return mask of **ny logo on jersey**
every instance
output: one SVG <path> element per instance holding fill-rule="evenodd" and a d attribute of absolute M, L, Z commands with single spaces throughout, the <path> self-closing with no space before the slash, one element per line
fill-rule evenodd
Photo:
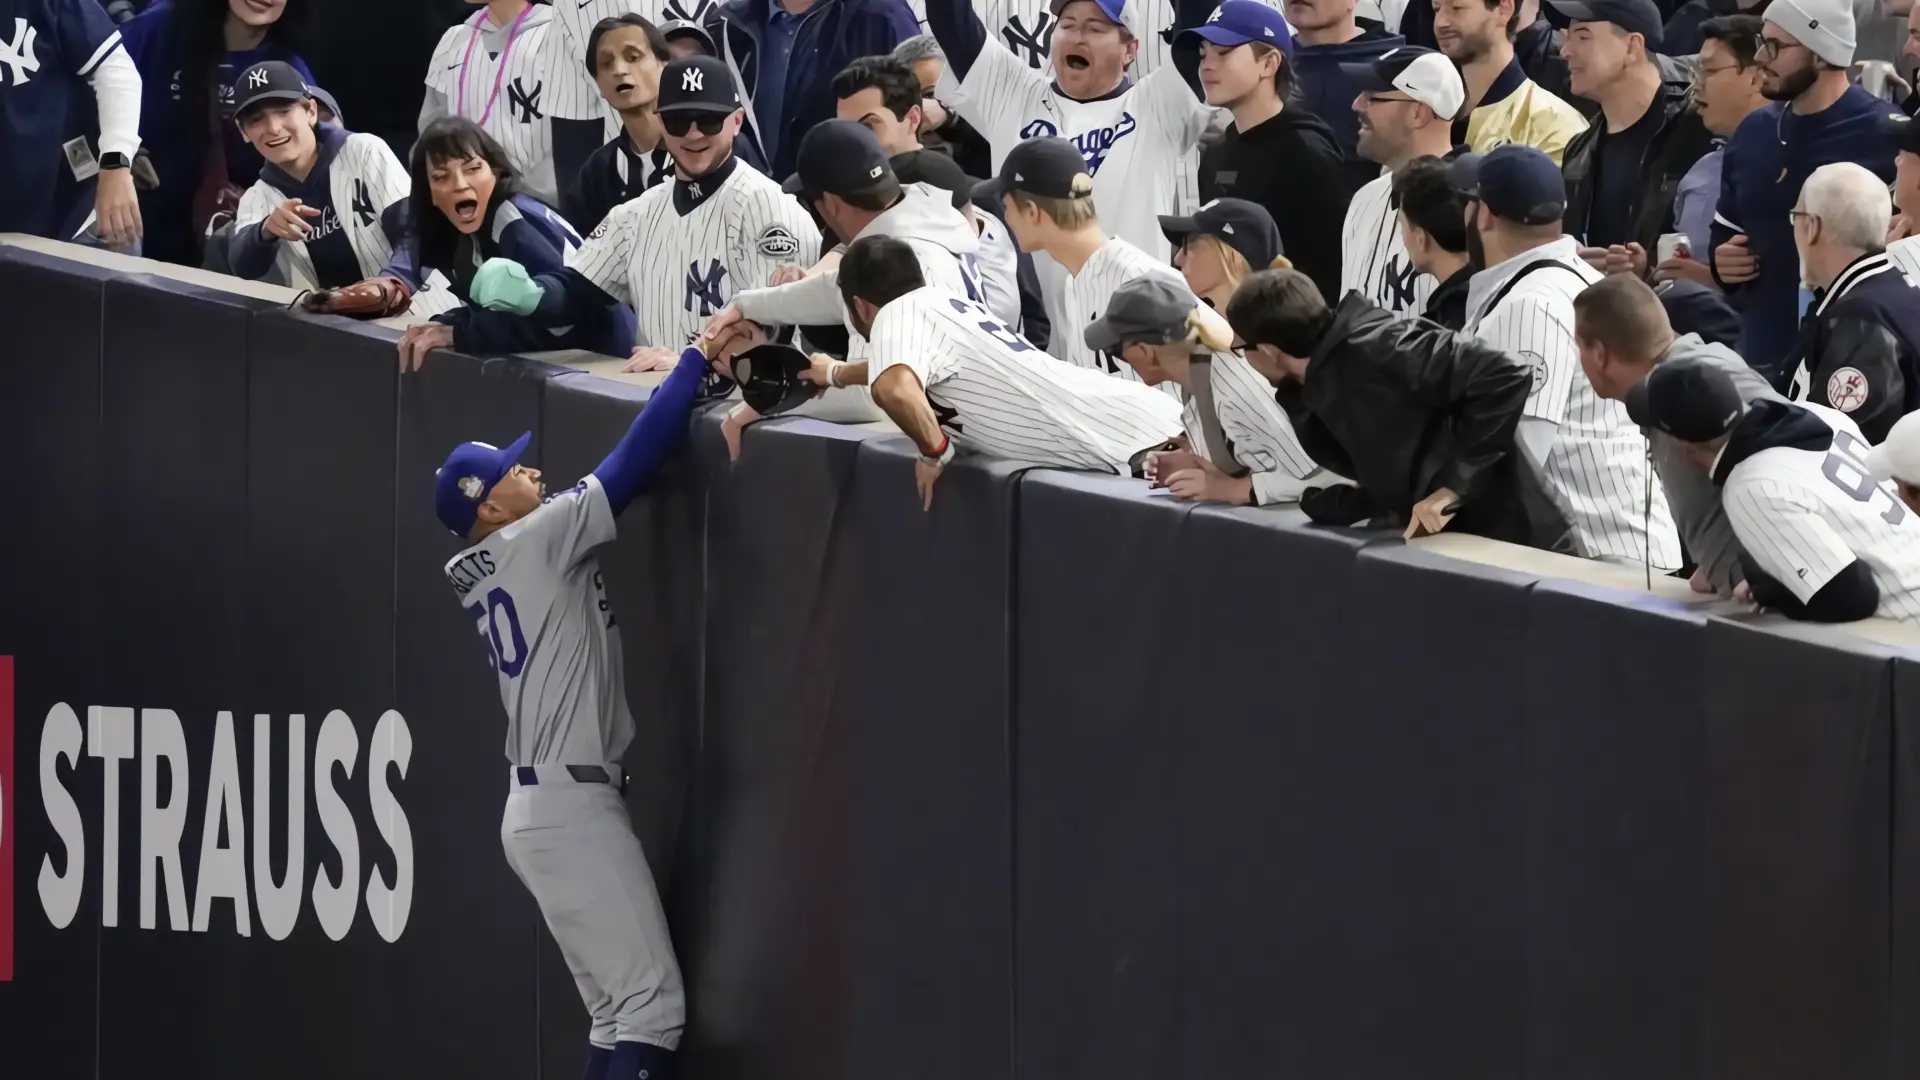
<path fill-rule="evenodd" d="M 711 261 L 703 274 L 697 261 L 690 263 L 685 285 L 684 306 L 688 312 L 706 317 L 727 306 L 720 292 L 727 273 L 726 269 L 717 259 Z"/>
<path fill-rule="evenodd" d="M 704 87 L 704 78 L 703 73 L 698 67 L 689 67 L 683 70 L 681 85 L 682 91 L 701 91 Z"/>
<path fill-rule="evenodd" d="M 1115 124 L 1106 127 L 1093 129 L 1071 139 L 1086 159 L 1089 173 L 1096 174 L 1105 159 L 1119 141 L 1134 132 L 1137 122 L 1130 112 L 1124 112 Z"/>
<path fill-rule="evenodd" d="M 511 84 L 509 91 L 509 105 L 520 123 L 530 124 L 537 118 L 545 118 L 540 109 L 540 100 L 543 89 L 543 81 L 537 82 L 530 92 L 523 87 L 520 78 L 516 77 Z"/>
<path fill-rule="evenodd" d="M 1381 284 L 1385 306 L 1398 313 L 1412 311 L 1416 301 L 1415 286 L 1419 273 L 1409 262 L 1392 255 L 1383 268 Z"/>
<path fill-rule="evenodd" d="M 1023 25 L 1019 15 L 1010 15 L 1001 33 L 1007 46 L 1016 56 L 1024 59 L 1030 68 L 1039 69 L 1044 67 L 1049 57 L 1051 38 L 1056 22 L 1046 11 L 1035 13 L 1035 28 L 1030 31 Z"/>
<path fill-rule="evenodd" d="M 21 86 L 28 82 L 28 73 L 40 71 L 40 62 L 37 57 L 35 48 L 37 37 L 37 30 L 23 18 L 15 18 L 14 34 L 11 42 L 0 41 L 0 64 L 10 69 L 12 86 Z"/>
<path fill-rule="evenodd" d="M 711 0 L 703 0 L 693 4 L 690 10 L 678 0 L 668 0 L 664 7 L 664 19 L 669 20 L 678 20 L 693 23 L 697 25 L 704 22 L 706 14 L 713 5 Z"/>
<path fill-rule="evenodd" d="M 959 422 L 957 410 L 943 405 L 929 397 L 928 401 L 936 416 L 938 426 L 957 435 L 963 434 L 963 425 Z"/>
<path fill-rule="evenodd" d="M 351 208 L 363 227 L 371 227 L 377 216 L 367 185 L 363 179 L 355 179 Z"/>

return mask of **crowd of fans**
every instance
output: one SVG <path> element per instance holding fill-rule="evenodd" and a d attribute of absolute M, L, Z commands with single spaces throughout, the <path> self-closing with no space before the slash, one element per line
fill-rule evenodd
<path fill-rule="evenodd" d="M 442 345 L 481 355 L 576 347 L 627 357 L 629 371 L 711 363 L 717 381 L 738 355 L 772 339 L 805 345 L 821 395 L 801 408 L 829 420 L 894 419 L 921 448 L 923 499 L 955 448 L 1134 473 L 1184 498 L 1298 505 L 1318 523 L 1464 531 L 1689 578 L 1695 586 L 1812 619 L 1920 616 L 1920 264 L 1920 135 L 1910 63 L 1920 59 L 1920 8 L 1844 0 L 1273 0 L 584 0 L 479 0 L 391 95 L 421 100 L 417 131 L 399 139 L 360 132 L 297 52 L 302 31 L 326 14 L 309 0 L 0 0 L 0 99 L 10 126 L 0 167 L 0 231 L 25 231 L 322 292 L 382 281 L 421 317 L 399 346 L 406 369 Z M 724 425 L 731 445 L 757 414 L 742 403 Z"/>

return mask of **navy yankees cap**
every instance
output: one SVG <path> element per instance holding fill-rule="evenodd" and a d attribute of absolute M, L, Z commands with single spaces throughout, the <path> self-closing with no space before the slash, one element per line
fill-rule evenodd
<path fill-rule="evenodd" d="M 529 430 L 503 449 L 481 442 L 469 442 L 456 447 L 436 474 L 436 511 L 441 523 L 456 535 L 466 539 L 474 526 L 479 506 L 485 501 L 493 486 L 517 464 L 532 436 Z"/>
<path fill-rule="evenodd" d="M 784 182 L 783 191 L 810 201 L 826 193 L 843 197 L 874 187 L 892 174 L 889 156 L 871 130 L 854 121 L 831 119 L 816 124 L 801 140 L 796 157 L 796 173 Z"/>
<path fill-rule="evenodd" d="M 725 62 L 712 56 L 698 55 L 672 60 L 663 70 L 660 80 L 656 112 L 662 115 L 678 112 L 726 115 L 742 107 L 732 74 Z"/>
<path fill-rule="evenodd" d="M 996 206 L 1005 194 L 1016 192 L 1045 198 L 1064 199 L 1091 198 L 1093 191 L 1093 180 L 1082 154 L 1073 144 L 1058 136 L 1023 140 L 1008 152 L 997 177 L 982 183 L 975 193 Z"/>
<path fill-rule="evenodd" d="M 734 380 L 740 386 L 743 400 L 762 417 L 772 416 L 789 410 L 815 396 L 816 387 L 801 376 L 811 367 L 811 359 L 798 349 L 786 344 L 769 342 L 755 346 L 736 355 L 730 362 Z"/>
<path fill-rule="evenodd" d="M 704 54 L 711 56 L 716 54 L 716 47 L 712 37 L 704 27 L 686 20 L 671 20 L 660 24 L 659 29 L 664 40 L 671 42 L 678 38 L 693 40 L 699 43 Z"/>
<path fill-rule="evenodd" d="M 1219 46 L 1234 47 L 1256 41 L 1275 46 L 1291 59 L 1294 46 L 1293 31 L 1281 12 L 1256 0 L 1223 0 L 1203 25 L 1180 32 L 1179 37 L 1196 36 Z"/>
<path fill-rule="evenodd" d="M 1739 422 L 1744 410 L 1743 400 L 1729 375 L 1698 360 L 1678 359 L 1657 363 L 1652 371 L 1629 389 L 1624 402 L 1630 418 L 1641 427 L 1660 431 L 1688 443 L 1706 443 L 1725 435 Z"/>
<path fill-rule="evenodd" d="M 1283 254 L 1282 240 L 1272 217 L 1262 206 L 1246 200 L 1223 198 L 1206 203 L 1191 217 L 1163 215 L 1158 218 L 1163 234 L 1177 249 L 1197 234 L 1217 237 L 1243 256 L 1253 271 L 1268 269 L 1276 258 Z"/>
<path fill-rule="evenodd" d="M 1570 21 L 1610 23 L 1629 33 L 1638 33 L 1643 36 L 1647 49 L 1651 51 L 1662 42 L 1664 22 L 1660 10 L 1652 0 L 1547 0 L 1548 4 Z"/>
<path fill-rule="evenodd" d="M 312 95 L 303 77 L 288 63 L 277 61 L 267 61 L 249 67 L 236 80 L 234 86 L 234 99 L 237 104 L 234 116 L 243 117 L 251 108 L 271 102 L 293 102 L 311 100 Z"/>
<path fill-rule="evenodd" d="M 334 124 L 341 127 L 346 127 L 342 111 L 335 98 L 323 88 L 318 86 L 309 86 L 308 90 L 316 102 L 332 115 Z"/>
<path fill-rule="evenodd" d="M 891 159 L 891 166 L 900 184 L 923 183 L 952 193 L 952 203 L 957 211 L 971 204 L 970 196 L 976 184 L 948 154 L 938 149 L 927 148 L 894 155 Z"/>
<path fill-rule="evenodd" d="M 1565 214 L 1566 196 L 1562 172 L 1545 153 L 1531 146 L 1507 144 L 1483 153 L 1462 153 L 1450 166 L 1449 177 L 1456 190 L 1482 203 L 1495 217 L 1521 224 L 1542 225 L 1560 221 Z"/>
<path fill-rule="evenodd" d="M 1879 120 L 1879 128 L 1895 152 L 1902 152 L 1920 154 L 1920 122 L 1898 111 L 1890 111 Z"/>

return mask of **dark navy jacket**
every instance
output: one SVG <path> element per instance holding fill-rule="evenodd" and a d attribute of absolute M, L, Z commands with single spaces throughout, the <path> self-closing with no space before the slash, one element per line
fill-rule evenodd
<path fill-rule="evenodd" d="M 114 23 L 93 0 L 0 0 L 0 46 L 20 46 L 20 57 L 0 61 L 0 232 L 16 231 L 53 237 L 77 210 L 86 190 L 75 180 L 61 145 L 71 137 L 97 135 L 98 127 L 93 92 L 86 80 L 121 39 Z"/>
<path fill-rule="evenodd" d="M 1881 443 L 1897 419 L 1920 406 L 1920 291 L 1882 251 L 1865 255 L 1846 268 L 1828 289 L 1818 293 L 1803 322 L 1802 331 L 1785 371 L 1805 380 L 1804 391 L 1791 396 L 1847 412 L 1870 442 Z"/>
<path fill-rule="evenodd" d="M 890 53 L 898 43 L 920 33 L 919 23 L 904 0 L 820 0 L 800 17 L 787 65 L 777 152 L 765 154 L 766 142 L 755 126 L 753 108 L 747 107 L 747 127 L 755 146 L 772 168 L 768 175 L 778 179 L 792 175 L 800 136 L 819 122 L 835 117 L 837 101 L 831 89 L 831 78 L 856 58 Z M 722 56 L 740 79 L 743 99 L 756 94 L 762 29 L 766 25 L 771 0 L 736 0 L 709 10 L 706 25 Z"/>

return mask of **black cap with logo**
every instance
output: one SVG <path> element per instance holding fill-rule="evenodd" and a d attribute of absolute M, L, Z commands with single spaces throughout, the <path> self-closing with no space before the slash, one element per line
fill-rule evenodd
<path fill-rule="evenodd" d="M 300 73 L 286 62 L 266 61 L 249 67 L 236 80 L 234 85 L 235 117 L 244 117 L 250 109 L 272 102 L 294 102 L 312 100 L 312 94 Z"/>
<path fill-rule="evenodd" d="M 724 61 L 711 56 L 697 55 L 674 60 L 665 67 L 661 76 L 656 110 L 659 114 L 686 113 L 726 115 L 742 107 L 732 74 Z"/>
<path fill-rule="evenodd" d="M 1245 200 L 1225 198 L 1206 203 L 1191 217 L 1161 215 L 1158 220 L 1164 235 L 1177 249 L 1195 235 L 1213 235 L 1244 256 L 1253 271 L 1268 269 L 1276 258 L 1283 253 L 1282 241 L 1273 218 L 1262 206 Z"/>
<path fill-rule="evenodd" d="M 1624 32 L 1641 34 L 1649 51 L 1660 45 L 1663 37 L 1664 23 L 1660 8 L 1651 0 L 1548 0 L 1549 5 L 1571 21 L 1609 23 L 1620 28 Z"/>
<path fill-rule="evenodd" d="M 872 131 L 857 122 L 835 119 L 820 122 L 804 134 L 796 155 L 796 173 L 785 181 L 782 189 L 809 202 L 826 193 L 843 197 L 874 187 L 892 175 L 889 157 Z"/>
<path fill-rule="evenodd" d="M 1016 191 L 1026 195 L 1057 199 L 1092 198 L 1093 180 L 1082 154 L 1073 144 L 1059 137 L 1029 139 L 1016 144 L 1006 157 L 997 176 L 983 183 L 976 193 L 996 206 L 1003 195 Z"/>
<path fill-rule="evenodd" d="M 1728 433 L 1739 422 L 1745 407 L 1733 380 L 1726 373 L 1697 360 L 1679 359 L 1658 363 L 1649 374 L 1629 389 L 1624 402 L 1631 420 L 1642 427 L 1656 430 L 1688 443 L 1708 443 Z"/>
<path fill-rule="evenodd" d="M 1541 150 L 1527 145 L 1505 144 L 1484 153 L 1465 153 L 1454 159 L 1449 171 L 1449 179 L 1457 191 L 1482 203 L 1495 217 L 1525 225 L 1544 225 L 1562 221 L 1566 206 L 1566 190 L 1562 170 Z"/>

